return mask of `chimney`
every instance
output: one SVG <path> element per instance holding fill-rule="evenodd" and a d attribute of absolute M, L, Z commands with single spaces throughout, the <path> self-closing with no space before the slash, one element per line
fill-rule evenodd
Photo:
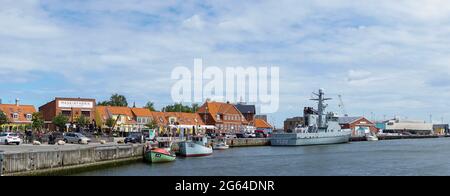
<path fill-rule="evenodd" d="M 18 98 L 16 98 L 15 102 L 16 106 L 19 106 L 19 103 L 20 99 Z"/>

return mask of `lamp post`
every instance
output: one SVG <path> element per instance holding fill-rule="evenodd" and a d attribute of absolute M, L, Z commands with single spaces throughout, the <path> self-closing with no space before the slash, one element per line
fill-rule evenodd
<path fill-rule="evenodd" d="M 3 153 L 5 152 L 0 150 L 0 176 L 2 176 L 3 170 L 3 160 L 4 158 L 3 155 L 4 157 Z"/>

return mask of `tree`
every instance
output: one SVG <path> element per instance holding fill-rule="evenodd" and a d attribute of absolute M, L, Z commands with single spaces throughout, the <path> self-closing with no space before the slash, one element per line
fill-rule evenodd
<path fill-rule="evenodd" d="M 39 131 L 43 128 L 44 124 L 44 121 L 43 116 L 41 112 L 36 112 L 32 114 L 32 128 L 35 130 Z"/>
<path fill-rule="evenodd" d="M 110 104 L 110 102 L 108 101 L 101 101 L 103 102 L 98 102 L 97 105 L 100 106 L 109 106 Z"/>
<path fill-rule="evenodd" d="M 117 94 L 113 94 L 110 99 L 110 102 L 111 106 L 121 106 L 125 107 L 128 106 L 128 103 L 125 96 Z"/>
<path fill-rule="evenodd" d="M 8 124 L 9 122 L 9 120 L 5 113 L 2 111 L 0 111 L 0 125 Z"/>
<path fill-rule="evenodd" d="M 146 108 L 150 110 L 151 111 L 156 111 L 154 107 L 154 103 L 150 101 L 148 102 L 147 103 L 144 108 Z"/>
<path fill-rule="evenodd" d="M 115 120 L 112 118 L 108 118 L 106 121 L 105 125 L 110 128 L 110 130 L 111 132 L 115 123 Z"/>
<path fill-rule="evenodd" d="M 182 112 L 191 113 L 195 113 L 198 109 L 199 108 L 197 104 L 192 104 L 192 107 L 187 105 L 183 105 L 182 103 L 176 103 L 173 105 L 169 105 L 163 108 L 163 111 L 168 112 Z"/>
<path fill-rule="evenodd" d="M 100 112 L 96 111 L 95 114 L 95 121 L 96 127 L 100 128 L 101 130 L 101 128 L 104 123 L 102 118 L 100 114 Z"/>
<path fill-rule="evenodd" d="M 110 99 L 111 100 L 107 101 L 98 102 L 97 105 L 102 106 L 116 106 L 127 107 L 128 105 L 128 103 L 126 97 L 124 95 L 114 94 L 110 97 Z"/>
<path fill-rule="evenodd" d="M 192 106 L 191 109 L 191 113 L 195 113 L 199 110 L 200 106 L 196 103 L 195 103 L 190 106 Z"/>
<path fill-rule="evenodd" d="M 157 122 L 153 119 L 154 120 L 152 120 L 144 126 L 148 127 L 150 129 L 156 129 L 158 126 Z"/>
<path fill-rule="evenodd" d="M 80 116 L 76 119 L 76 121 L 77 125 L 82 128 L 86 127 L 89 123 L 89 119 L 83 115 L 82 115 Z"/>
<path fill-rule="evenodd" d="M 69 118 L 61 114 L 60 114 L 56 116 L 55 116 L 52 121 L 52 122 L 55 126 L 59 128 L 59 131 L 64 131 L 67 123 L 68 123 L 69 119 Z"/>

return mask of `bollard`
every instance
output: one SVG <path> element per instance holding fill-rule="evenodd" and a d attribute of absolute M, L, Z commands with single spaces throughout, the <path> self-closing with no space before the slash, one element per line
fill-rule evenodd
<path fill-rule="evenodd" d="M 0 151 L 0 176 L 4 175 L 3 174 L 3 158 L 4 160 L 3 155 L 4 151 Z"/>

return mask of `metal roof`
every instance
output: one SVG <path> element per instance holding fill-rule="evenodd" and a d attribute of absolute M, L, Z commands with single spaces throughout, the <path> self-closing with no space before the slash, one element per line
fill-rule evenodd
<path fill-rule="evenodd" d="M 339 117 L 339 124 L 349 124 L 356 121 L 361 118 L 363 117 Z"/>
<path fill-rule="evenodd" d="M 256 110 L 255 105 L 248 105 L 240 104 L 236 104 L 235 107 L 243 114 L 252 113 L 250 114 L 255 114 L 256 112 Z"/>

